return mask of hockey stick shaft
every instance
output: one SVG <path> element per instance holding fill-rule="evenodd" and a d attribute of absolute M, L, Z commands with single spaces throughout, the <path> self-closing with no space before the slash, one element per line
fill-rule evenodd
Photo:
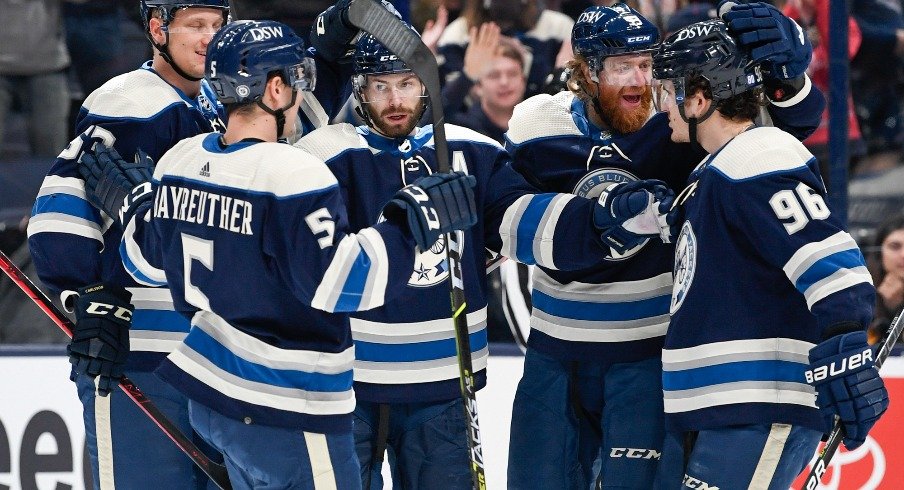
<path fill-rule="evenodd" d="M 821 453 L 815 461 L 803 485 L 801 490 L 813 490 L 817 488 L 823 475 L 827 471 L 830 461 L 839 448 L 844 436 L 843 429 L 840 419 L 836 415 L 834 425 Z M 876 355 L 874 365 L 877 370 L 881 368 L 904 329 L 904 309 L 896 315 L 887 332 Z"/>
<path fill-rule="evenodd" d="M 417 34 L 402 24 L 400 20 L 374 0 L 354 0 L 349 7 L 348 16 L 351 23 L 372 35 L 407 65 L 419 78 L 426 87 L 432 112 L 434 144 L 439 172 L 447 173 L 451 171 L 450 159 L 445 131 L 438 67 L 434 56 Z M 451 277 L 451 305 L 460 377 L 460 386 L 465 412 L 469 425 L 467 429 L 472 478 L 474 489 L 482 490 L 486 488 L 486 484 L 476 400 L 476 384 L 474 376 L 468 327 L 466 316 L 466 304 L 461 262 L 461 244 L 458 232 L 446 235 L 446 251 Z"/>
<path fill-rule="evenodd" d="M 159 408 L 127 377 L 123 376 L 119 382 L 119 387 L 177 446 L 182 451 L 221 489 L 228 490 L 232 489 L 225 466 L 216 463 L 211 460 L 161 412 Z M 60 311 L 51 301 L 9 258 L 6 254 L 0 251 L 0 266 L 8 277 L 61 329 L 65 332 L 68 337 L 72 338 L 74 326 L 73 322 Z"/>

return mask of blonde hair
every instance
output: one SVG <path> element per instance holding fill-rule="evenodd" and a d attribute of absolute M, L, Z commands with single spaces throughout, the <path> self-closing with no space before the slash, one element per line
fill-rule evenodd
<path fill-rule="evenodd" d="M 573 59 L 567 61 L 566 68 L 569 72 L 569 77 L 566 83 L 568 89 L 579 99 L 583 101 L 588 101 L 591 97 L 588 87 L 592 82 L 585 76 L 585 67 L 587 67 L 587 61 L 581 54 L 575 54 Z"/>

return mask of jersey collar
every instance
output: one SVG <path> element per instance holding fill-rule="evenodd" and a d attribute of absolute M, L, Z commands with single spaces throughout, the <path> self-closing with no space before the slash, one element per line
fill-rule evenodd
<path fill-rule="evenodd" d="M 404 138 L 389 138 L 374 131 L 369 126 L 360 126 L 356 128 L 357 132 L 364 137 L 367 142 L 369 147 L 380 152 L 384 152 L 401 157 L 408 158 L 433 140 L 433 129 L 432 125 L 427 125 L 417 129 L 414 135 L 410 135 Z"/>

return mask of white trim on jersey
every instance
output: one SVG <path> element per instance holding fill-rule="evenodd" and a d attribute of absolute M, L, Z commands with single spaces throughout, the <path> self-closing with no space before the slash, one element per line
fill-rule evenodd
<path fill-rule="evenodd" d="M 150 219 L 151 210 L 149 209 L 144 218 L 139 218 L 137 215 L 132 217 L 123 232 L 121 240 L 120 255 L 126 270 L 133 279 L 140 284 L 152 287 L 157 286 L 163 286 L 167 284 L 166 274 L 163 270 L 155 267 L 146 260 L 140 247 L 135 240 L 134 236 L 136 229 L 135 220 L 140 219 L 145 219 L 146 221 Z"/>

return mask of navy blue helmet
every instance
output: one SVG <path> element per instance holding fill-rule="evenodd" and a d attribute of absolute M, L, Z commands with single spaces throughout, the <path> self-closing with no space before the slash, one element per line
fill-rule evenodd
<path fill-rule="evenodd" d="M 167 26 L 179 9 L 194 7 L 222 9 L 224 18 L 224 24 L 229 23 L 230 8 L 228 0 L 141 0 L 140 5 L 140 11 L 144 28 L 147 34 L 149 27 L 149 21 L 152 16 L 153 9 L 159 9 L 161 14 L 161 19 L 164 26 Z"/>
<path fill-rule="evenodd" d="M 206 78 L 216 93 L 219 101 L 225 105 L 253 102 L 262 99 L 269 74 L 275 71 L 281 73 L 286 83 L 298 90 L 313 90 L 316 79 L 314 60 L 307 56 L 303 40 L 284 24 L 274 21 L 261 21 L 245 20 L 232 23 L 216 32 L 209 45 L 205 66 Z"/>
<path fill-rule="evenodd" d="M 758 66 L 753 63 L 748 53 L 737 45 L 736 41 L 729 34 L 727 26 L 720 20 L 709 20 L 690 25 L 674 33 L 664 41 L 653 57 L 653 77 L 658 80 L 672 80 L 676 90 L 676 97 L 683 99 L 686 80 L 693 76 L 700 76 L 708 81 L 712 92 L 713 100 L 720 101 L 753 89 L 763 82 Z"/>
<path fill-rule="evenodd" d="M 617 3 L 608 7 L 592 6 L 582 12 L 572 29 L 572 42 L 573 52 L 587 60 L 591 73 L 595 74 L 603 67 L 602 62 L 606 57 L 630 54 L 651 52 L 655 50 L 660 40 L 659 29 L 635 10 L 623 3 Z"/>

